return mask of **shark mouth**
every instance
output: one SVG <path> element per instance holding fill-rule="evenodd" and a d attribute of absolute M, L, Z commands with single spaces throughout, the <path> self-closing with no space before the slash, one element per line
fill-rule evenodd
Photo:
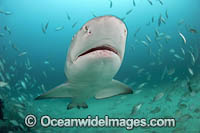
<path fill-rule="evenodd" d="M 107 50 L 112 52 L 119 56 L 119 55 L 118 51 L 114 48 L 110 46 L 100 46 L 98 47 L 92 48 L 79 55 L 78 58 L 92 52 L 99 50 Z"/>

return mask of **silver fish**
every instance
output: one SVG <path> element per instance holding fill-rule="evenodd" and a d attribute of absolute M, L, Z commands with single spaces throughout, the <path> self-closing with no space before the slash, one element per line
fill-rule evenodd
<path fill-rule="evenodd" d="M 144 87 L 147 83 L 145 82 L 141 84 L 137 87 L 139 89 Z"/>
<path fill-rule="evenodd" d="M 168 20 L 168 11 L 166 9 L 165 14 L 165 15 Z"/>
<path fill-rule="evenodd" d="M 9 122 L 15 126 L 19 126 L 19 123 L 15 120 L 10 120 Z"/>
<path fill-rule="evenodd" d="M 4 33 L 0 33 L 0 37 L 4 37 L 6 35 Z"/>
<path fill-rule="evenodd" d="M 153 4 L 151 0 L 147 0 L 150 5 L 154 5 Z"/>
<path fill-rule="evenodd" d="M 127 11 L 126 14 L 127 15 L 128 15 L 134 10 L 132 9 L 131 9 Z"/>
<path fill-rule="evenodd" d="M 163 5 L 163 2 L 160 0 L 158 0 L 161 5 Z"/>
<path fill-rule="evenodd" d="M 11 33 L 11 31 L 9 27 L 8 26 L 4 26 L 4 30 L 8 32 L 10 35 Z"/>
<path fill-rule="evenodd" d="M 174 58 L 175 57 L 178 59 L 183 60 L 185 59 L 177 54 L 174 54 Z"/>
<path fill-rule="evenodd" d="M 136 6 L 135 0 L 133 0 L 133 6 Z"/>
<path fill-rule="evenodd" d="M 142 103 L 141 103 L 139 104 L 138 104 L 134 106 L 133 107 L 131 113 L 131 115 L 133 115 L 137 113 L 140 109 L 142 105 Z"/>
<path fill-rule="evenodd" d="M 165 93 L 161 92 L 159 93 L 153 98 L 153 102 L 160 100 L 164 95 L 164 94 Z"/>
<path fill-rule="evenodd" d="M 141 27 L 138 27 L 134 34 L 135 38 L 137 34 L 141 29 Z"/>
<path fill-rule="evenodd" d="M 180 31 L 179 34 L 183 40 L 184 44 L 186 44 L 186 39 L 182 33 Z"/>
<path fill-rule="evenodd" d="M 18 55 L 19 57 L 22 56 L 26 55 L 28 53 L 25 51 L 23 52 L 22 52 Z"/>
<path fill-rule="evenodd" d="M 146 40 L 150 43 L 152 42 L 151 38 L 147 35 L 145 35 Z"/>
<path fill-rule="evenodd" d="M 7 15 L 12 15 L 12 12 L 9 11 L 5 11 L 4 14 Z"/>
<path fill-rule="evenodd" d="M 70 20 L 71 20 L 71 18 L 68 12 L 66 12 L 67 16 L 67 19 Z"/>
<path fill-rule="evenodd" d="M 0 87 L 2 88 L 7 86 L 9 84 L 3 81 L 0 81 Z"/>
<path fill-rule="evenodd" d="M 190 68 L 188 68 L 188 70 L 192 77 L 194 74 L 194 73 L 192 69 Z"/>
<path fill-rule="evenodd" d="M 75 26 L 76 26 L 78 22 L 75 22 L 72 26 L 73 29 Z"/>
<path fill-rule="evenodd" d="M 64 29 L 64 26 L 59 26 L 61 27 L 58 27 L 54 30 L 59 31 L 60 31 Z"/>
<path fill-rule="evenodd" d="M 154 15 L 152 18 L 152 23 L 154 23 Z"/>
<path fill-rule="evenodd" d="M 149 47 L 148 43 L 145 41 L 141 41 L 142 44 L 144 44 L 144 46 Z"/>

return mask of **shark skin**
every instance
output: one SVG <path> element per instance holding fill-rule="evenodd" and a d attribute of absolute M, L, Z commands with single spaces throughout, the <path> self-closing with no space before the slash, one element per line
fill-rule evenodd
<path fill-rule="evenodd" d="M 40 99 L 57 98 L 71 98 L 71 103 L 68 104 L 67 109 L 71 109 L 75 107 L 80 108 L 88 108 L 86 101 L 90 98 L 94 97 L 97 99 L 101 99 L 123 94 L 132 94 L 133 92 L 131 88 L 125 84 L 119 81 L 112 79 L 116 74 L 120 68 L 124 57 L 125 47 L 127 35 L 127 29 L 125 24 L 118 18 L 114 16 L 101 16 L 92 19 L 82 26 L 82 27 L 72 39 L 67 55 L 65 66 L 65 74 L 68 80 L 67 82 L 60 85 L 56 87 L 37 97 L 36 100 Z"/>

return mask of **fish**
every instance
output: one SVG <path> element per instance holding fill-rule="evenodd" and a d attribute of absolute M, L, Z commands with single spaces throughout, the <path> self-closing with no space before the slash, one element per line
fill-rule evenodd
<path fill-rule="evenodd" d="M 16 103 L 17 104 L 14 104 L 15 107 L 25 110 L 25 105 Z"/>
<path fill-rule="evenodd" d="M 141 41 L 142 45 L 143 43 L 145 47 L 149 47 L 148 43 L 145 41 Z"/>
<path fill-rule="evenodd" d="M 139 69 L 137 73 L 139 74 L 143 72 L 143 71 L 146 69 L 142 68 L 140 69 Z"/>
<path fill-rule="evenodd" d="M 165 24 L 166 24 L 166 20 L 162 17 L 161 18 L 161 22 Z"/>
<path fill-rule="evenodd" d="M 187 114 L 183 114 L 185 115 L 180 116 L 178 120 L 176 121 L 179 122 L 183 122 L 188 120 L 194 117 L 191 116 L 193 115 Z"/>
<path fill-rule="evenodd" d="M 133 6 L 136 6 L 135 0 L 133 0 Z"/>
<path fill-rule="evenodd" d="M 15 120 L 10 120 L 9 122 L 15 126 L 19 126 L 19 123 Z"/>
<path fill-rule="evenodd" d="M 41 24 L 41 28 L 43 33 L 46 34 L 46 31 L 43 25 L 44 24 Z"/>
<path fill-rule="evenodd" d="M 0 37 L 4 37 L 6 35 L 4 33 L 0 33 Z"/>
<path fill-rule="evenodd" d="M 162 14 L 160 14 L 158 21 L 158 25 L 159 27 L 162 23 L 166 24 L 166 22 L 164 18 L 163 19 Z"/>
<path fill-rule="evenodd" d="M 49 20 L 45 25 L 44 27 L 42 23 L 42 27 L 41 25 L 42 28 L 42 32 L 45 34 L 48 28 L 49 22 Z"/>
<path fill-rule="evenodd" d="M 138 103 L 140 104 L 136 104 L 135 107 L 134 105 L 130 114 L 130 115 L 134 115 L 139 111 L 143 104 L 142 103 Z"/>
<path fill-rule="evenodd" d="M 180 31 L 179 34 L 182 39 L 184 43 L 185 45 L 186 43 L 186 39 L 182 33 Z"/>
<path fill-rule="evenodd" d="M 163 80 L 168 70 L 167 66 L 165 66 L 164 70 L 161 76 L 161 80 Z"/>
<path fill-rule="evenodd" d="M 12 12 L 9 11 L 5 11 L 4 14 L 7 15 L 12 15 Z"/>
<path fill-rule="evenodd" d="M 2 88 L 7 86 L 9 84 L 7 82 L 1 81 L 0 82 L 0 87 Z"/>
<path fill-rule="evenodd" d="M 200 108 L 196 108 L 194 111 L 194 113 L 200 113 Z"/>
<path fill-rule="evenodd" d="M 183 24 L 184 23 L 184 19 L 180 19 L 178 23 L 179 26 Z"/>
<path fill-rule="evenodd" d="M 70 20 L 71 20 L 71 18 L 68 12 L 66 12 L 67 16 L 67 19 Z"/>
<path fill-rule="evenodd" d="M 172 39 L 171 38 L 171 36 L 169 35 L 165 35 L 165 39 L 168 40 Z"/>
<path fill-rule="evenodd" d="M 164 95 L 164 94 L 165 93 L 161 92 L 159 93 L 153 98 L 153 102 L 160 100 Z"/>
<path fill-rule="evenodd" d="M 135 38 L 137 34 L 141 29 L 141 27 L 138 27 L 134 34 Z"/>
<path fill-rule="evenodd" d="M 177 127 L 171 131 L 173 132 L 171 133 L 180 133 L 185 132 L 186 128 L 185 130 L 185 127 Z"/>
<path fill-rule="evenodd" d="M 174 49 L 170 49 L 169 52 L 173 54 L 174 52 L 175 54 L 175 50 Z"/>
<path fill-rule="evenodd" d="M 166 9 L 165 14 L 165 15 L 168 20 L 169 15 L 168 17 L 168 11 Z"/>
<path fill-rule="evenodd" d="M 182 51 L 183 55 L 185 55 L 185 51 L 182 47 L 181 50 Z"/>
<path fill-rule="evenodd" d="M 127 15 L 128 15 L 134 10 L 132 9 L 131 9 L 127 11 L 126 14 Z"/>
<path fill-rule="evenodd" d="M 152 42 L 151 38 L 147 35 L 145 35 L 146 40 L 150 43 Z"/>
<path fill-rule="evenodd" d="M 136 88 L 140 89 L 144 87 L 147 83 L 145 82 L 143 83 L 142 83 Z"/>
<path fill-rule="evenodd" d="M 163 5 L 163 1 L 159 0 L 158 0 L 161 5 Z"/>
<path fill-rule="evenodd" d="M 191 28 L 188 30 L 192 33 L 198 33 L 196 29 L 192 28 Z"/>
<path fill-rule="evenodd" d="M 152 18 L 152 23 L 154 23 L 154 15 Z"/>
<path fill-rule="evenodd" d="M 73 29 L 75 26 L 76 26 L 78 22 L 75 22 L 72 26 Z"/>
<path fill-rule="evenodd" d="M 97 17 L 94 12 L 91 12 L 93 17 Z"/>
<path fill-rule="evenodd" d="M 174 58 L 175 57 L 178 59 L 183 60 L 185 59 L 177 54 L 174 54 Z"/>
<path fill-rule="evenodd" d="M 187 108 L 187 105 L 183 103 L 179 103 L 181 104 L 178 104 L 178 108 L 181 110 Z"/>
<path fill-rule="evenodd" d="M 127 18 L 125 17 L 121 18 L 121 20 L 123 21 Z"/>
<path fill-rule="evenodd" d="M 136 90 L 134 93 L 134 94 L 138 94 L 142 92 L 141 88 L 140 90 Z"/>
<path fill-rule="evenodd" d="M 47 31 L 49 23 L 49 20 L 45 25 L 44 29 L 45 27 L 45 31 Z"/>
<path fill-rule="evenodd" d="M 157 107 L 150 111 L 151 114 L 155 114 L 160 112 L 161 111 L 160 107 Z"/>
<path fill-rule="evenodd" d="M 147 0 L 150 5 L 154 5 L 153 4 L 151 0 Z"/>
<path fill-rule="evenodd" d="M 0 10 L 0 14 L 8 15 L 12 15 L 12 12 L 8 11 L 6 11 Z"/>
<path fill-rule="evenodd" d="M 4 14 L 5 12 L 2 10 L 0 10 L 0 14 Z"/>
<path fill-rule="evenodd" d="M 22 56 L 26 55 L 28 53 L 25 51 L 23 52 L 22 52 L 19 54 L 18 55 L 19 57 Z"/>
<path fill-rule="evenodd" d="M 23 81 L 21 81 L 21 84 L 24 89 L 26 89 L 27 88 L 25 82 Z"/>
<path fill-rule="evenodd" d="M 136 65 L 131 66 L 136 69 L 138 69 L 140 67 Z"/>
<path fill-rule="evenodd" d="M 133 94 L 132 88 L 125 84 L 113 78 L 118 71 L 120 67 L 124 57 L 125 47 L 127 35 L 127 29 L 125 23 L 118 18 L 114 16 L 100 16 L 90 20 L 84 24 L 80 30 L 75 34 L 68 49 L 65 66 L 65 74 L 67 78 L 67 82 L 60 85 L 54 88 L 35 98 L 35 100 L 53 98 L 71 98 L 71 102 L 68 104 L 67 108 L 68 110 L 76 107 L 79 108 L 88 108 L 86 102 L 89 98 L 94 97 L 97 99 L 102 99 L 118 95 L 125 94 Z"/>
<path fill-rule="evenodd" d="M 172 68 L 168 70 L 168 75 L 170 76 L 174 74 L 175 72 L 175 68 Z"/>
<path fill-rule="evenodd" d="M 4 30 L 8 32 L 10 35 L 11 33 L 11 31 L 9 27 L 8 26 L 4 26 Z"/>
<path fill-rule="evenodd" d="M 47 59 L 45 62 L 44 60 L 44 64 L 47 64 L 45 65 L 49 64 L 49 62 Z"/>
<path fill-rule="evenodd" d="M 158 26 L 160 26 L 162 22 L 162 16 L 161 13 L 158 19 Z"/>
<path fill-rule="evenodd" d="M 46 79 L 47 77 L 47 75 L 45 71 L 43 71 L 42 74 L 43 74 Z"/>
<path fill-rule="evenodd" d="M 188 68 L 188 70 L 192 77 L 194 74 L 194 73 L 192 69 L 190 68 Z"/>
<path fill-rule="evenodd" d="M 60 31 L 64 29 L 64 26 L 60 26 L 55 29 L 56 31 Z"/>
<path fill-rule="evenodd" d="M 194 65 L 196 61 L 195 62 L 195 58 L 192 52 L 189 52 L 191 56 L 192 60 L 192 64 Z"/>
<path fill-rule="evenodd" d="M 113 5 L 111 0 L 109 0 L 110 4 L 110 6 L 108 7 L 112 8 L 112 4 Z"/>
<path fill-rule="evenodd" d="M 159 29 L 155 29 L 155 33 L 156 37 L 159 37 L 160 35 L 159 31 L 157 30 Z"/>

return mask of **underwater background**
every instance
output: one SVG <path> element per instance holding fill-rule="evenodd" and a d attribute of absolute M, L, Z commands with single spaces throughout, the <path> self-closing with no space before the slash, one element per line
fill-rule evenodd
<path fill-rule="evenodd" d="M 4 133 L 27 132 L 47 133 L 56 132 L 89 132 L 93 133 L 110 132 L 119 133 L 123 132 L 150 133 L 166 133 L 170 132 L 177 133 L 200 133 L 200 51 L 200 20 L 199 13 L 200 0 L 95 0 L 24 0 L 0 0 L 0 98 L 3 102 L 4 108 L 0 106 L 5 120 L 0 120 L 0 132 Z M 66 109 L 69 99 L 51 99 L 35 101 L 34 98 L 62 83 L 67 80 L 64 74 L 64 65 L 68 48 L 72 38 L 87 21 L 95 17 L 109 15 L 117 16 L 126 24 L 128 31 L 125 56 L 121 67 L 115 78 L 120 81 L 129 85 L 133 90 L 134 94 L 116 96 L 111 98 L 100 100 L 91 99 L 87 101 L 88 109 L 79 109 L 75 108 L 71 110 Z M 125 127 L 74 128 L 67 128 L 51 127 L 47 128 L 41 127 L 39 123 L 33 128 L 25 127 L 24 120 L 27 114 L 35 114 L 38 118 L 44 115 L 48 115 L 54 118 L 85 118 L 89 115 L 93 116 L 97 115 L 102 118 L 106 115 L 112 118 L 176 118 L 176 127 L 138 127 L 127 131 Z"/>

